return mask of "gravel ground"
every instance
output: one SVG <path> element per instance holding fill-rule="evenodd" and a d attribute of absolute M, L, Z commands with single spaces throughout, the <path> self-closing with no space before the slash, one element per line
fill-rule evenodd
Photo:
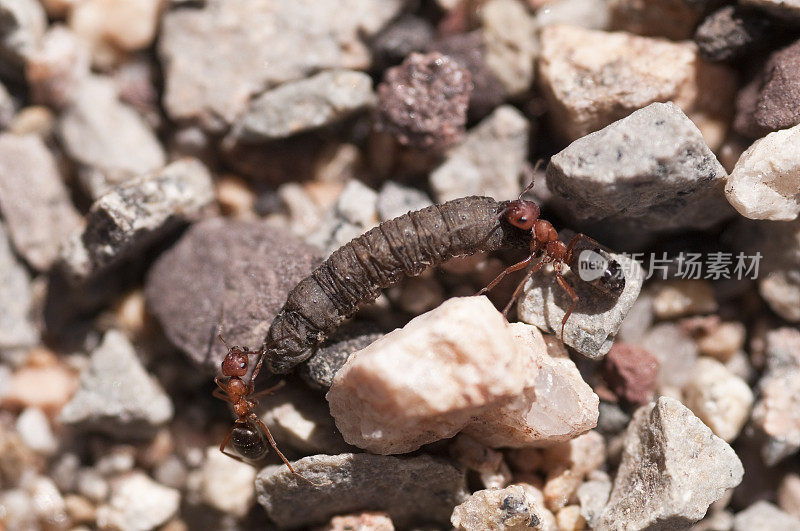
<path fill-rule="evenodd" d="M 601 0 L 0 0 L 0 529 L 17 530 L 484 529 L 769 531 L 800 529 L 800 7 L 790 1 Z M 272 450 L 259 460 L 235 460 L 219 451 L 236 418 L 230 405 L 212 396 L 228 344 L 259 348 L 292 289 L 337 249 L 386 220 L 471 194 L 513 201 L 534 178 L 527 195 L 567 243 L 579 231 L 597 240 L 561 270 L 578 299 L 562 330 L 572 299 L 557 278 L 559 264 L 546 265 L 524 284 L 506 319 L 499 311 L 512 299 L 518 272 L 481 297 L 474 294 L 526 253 L 518 247 L 456 258 L 394 283 L 343 323 L 289 375 L 260 371 L 254 392 L 274 387 L 253 408 L 294 468 L 294 475 Z M 353 271 L 333 271 L 317 291 L 294 292 L 301 307 L 336 307 L 337 291 L 359 298 L 358 277 L 421 264 L 426 250 L 458 245 L 467 236 L 456 228 L 472 211 L 397 229 L 385 224 L 383 245 L 352 254 Z M 612 293 L 597 279 L 617 268 L 625 284 Z M 315 329 L 316 323 L 296 321 L 294 328 Z"/>

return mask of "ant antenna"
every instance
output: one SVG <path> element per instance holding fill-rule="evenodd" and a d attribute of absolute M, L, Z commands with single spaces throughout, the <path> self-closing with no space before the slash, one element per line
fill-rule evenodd
<path fill-rule="evenodd" d="M 526 163 L 520 172 L 525 176 L 530 178 L 530 183 L 522 191 L 519 195 L 518 200 L 522 200 L 523 195 L 532 189 L 535 183 L 535 175 L 540 168 L 544 162 L 544 158 L 539 158 L 536 162 L 532 168 L 531 168 L 530 164 Z"/>

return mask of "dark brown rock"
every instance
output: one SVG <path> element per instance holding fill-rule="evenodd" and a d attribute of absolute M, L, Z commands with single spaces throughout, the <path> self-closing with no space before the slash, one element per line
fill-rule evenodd
<path fill-rule="evenodd" d="M 438 53 L 423 54 L 413 53 L 399 66 L 388 70 L 382 83 L 378 86 L 379 102 L 376 124 L 378 129 L 390 133 L 402 144 L 421 149 L 441 150 L 458 142 L 464 136 L 468 103 L 472 85 L 469 71 L 452 58 Z"/>
<path fill-rule="evenodd" d="M 374 66 L 381 69 L 398 64 L 410 53 L 423 51 L 434 37 L 434 29 L 428 20 L 409 14 L 404 14 L 392 23 L 375 38 L 371 44 L 373 55 Z"/>
<path fill-rule="evenodd" d="M 288 233 L 260 221 L 234 221 L 218 218 L 196 224 L 168 251 L 161 256 L 148 273 L 145 292 L 148 305 L 160 322 L 170 340 L 197 363 L 216 371 L 225 353 L 225 347 L 215 338 L 219 329 L 228 343 L 259 348 L 272 320 L 284 302 L 288 291 L 319 262 L 318 251 Z"/>
<path fill-rule="evenodd" d="M 657 358 L 644 349 L 634 345 L 622 343 L 616 343 L 605 357 L 603 369 L 603 377 L 610 389 L 616 396 L 625 401 L 634 404 L 646 404 L 652 397 L 659 369 L 659 363 Z"/>
<path fill-rule="evenodd" d="M 763 68 L 746 86 L 742 88 L 737 99 L 737 114 L 734 125 L 738 133 L 754 138 L 763 136 L 770 132 L 791 127 L 800 123 L 800 39 L 792 44 L 771 54 Z"/>

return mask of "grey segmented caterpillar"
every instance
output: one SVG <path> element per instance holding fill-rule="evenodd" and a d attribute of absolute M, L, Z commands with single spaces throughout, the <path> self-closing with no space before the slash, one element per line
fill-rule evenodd
<path fill-rule="evenodd" d="M 549 222 L 538 219 L 539 209 L 535 203 L 521 200 L 499 202 L 489 197 L 472 196 L 458 199 L 412 212 L 384 222 L 338 249 L 290 292 L 285 304 L 273 321 L 261 349 L 266 366 L 274 373 L 286 373 L 313 354 L 314 348 L 363 304 L 374 300 L 384 288 L 391 286 L 403 276 L 417 276 L 430 266 L 441 264 L 454 257 L 471 255 L 480 252 L 514 248 L 530 248 L 529 258 L 505 270 L 489 287 L 493 286 L 508 273 L 532 265 L 535 257 L 541 258 L 529 272 L 528 277 L 548 262 L 553 262 L 559 282 L 573 297 L 573 304 L 562 323 L 562 327 L 577 302 L 577 297 L 561 277 L 560 264 L 572 262 L 574 244 L 580 240 L 595 241 L 583 235 L 573 237 L 568 246 L 558 240 L 556 231 Z M 622 291 L 618 277 L 606 282 L 602 280 L 594 285 L 602 291 L 617 295 Z M 620 265 L 612 260 L 609 270 Z M 515 297 L 521 292 L 521 283 Z"/>

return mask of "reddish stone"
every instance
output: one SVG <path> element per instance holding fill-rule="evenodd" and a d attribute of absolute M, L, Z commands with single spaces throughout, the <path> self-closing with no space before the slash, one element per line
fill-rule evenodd
<path fill-rule="evenodd" d="M 657 358 L 641 347 L 624 343 L 615 343 L 606 356 L 603 368 L 603 377 L 610 390 L 618 397 L 625 401 L 636 404 L 645 404 L 651 400 L 659 369 L 659 363 Z"/>

